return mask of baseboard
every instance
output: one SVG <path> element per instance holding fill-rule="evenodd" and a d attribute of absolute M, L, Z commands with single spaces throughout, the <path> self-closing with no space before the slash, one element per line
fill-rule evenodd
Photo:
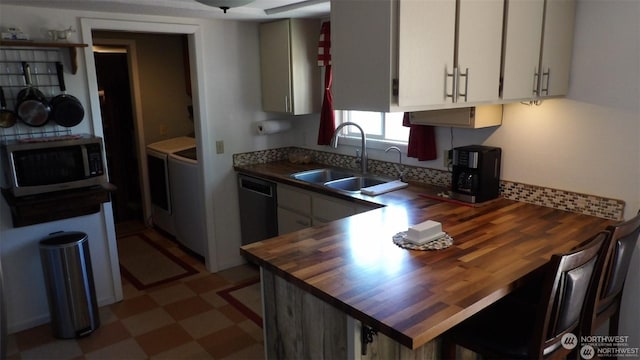
<path fill-rule="evenodd" d="M 47 311 L 47 313 L 38 315 L 28 319 L 11 324 L 7 324 L 7 333 L 11 334 L 19 332 L 33 328 L 50 322 L 50 315 Z M 98 299 L 98 308 L 105 306 L 110 305 L 116 302 L 115 297 L 111 296 L 106 298 Z"/>

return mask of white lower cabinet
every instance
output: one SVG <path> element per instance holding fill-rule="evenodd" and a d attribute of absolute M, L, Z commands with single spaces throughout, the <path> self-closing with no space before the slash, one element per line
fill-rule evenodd
<path fill-rule="evenodd" d="M 277 188 L 278 216 L 278 234 L 282 235 L 308 227 L 330 222 L 373 209 L 377 207 L 376 205 L 367 206 L 340 199 L 291 186 L 278 183 Z"/>
<path fill-rule="evenodd" d="M 281 235 L 303 229 L 312 226 L 312 220 L 308 215 L 300 214 L 282 207 L 278 207 L 278 234 Z"/>
<path fill-rule="evenodd" d="M 278 233 L 281 235 L 312 226 L 311 213 L 311 194 L 298 188 L 278 183 L 277 188 Z"/>
<path fill-rule="evenodd" d="M 347 217 L 356 214 L 356 204 L 337 199 L 317 194 L 313 194 L 312 211 L 314 224 L 329 222 Z"/>

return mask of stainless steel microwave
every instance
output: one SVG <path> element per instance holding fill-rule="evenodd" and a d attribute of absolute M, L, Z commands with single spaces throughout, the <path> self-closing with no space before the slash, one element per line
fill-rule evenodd
<path fill-rule="evenodd" d="M 101 138 L 88 135 L 72 135 L 64 138 L 19 139 L 2 143 L 0 149 L 2 158 L 3 178 L 2 187 L 9 190 L 16 197 L 54 192 L 64 190 L 96 186 L 107 182 L 104 163 L 103 143 Z"/>

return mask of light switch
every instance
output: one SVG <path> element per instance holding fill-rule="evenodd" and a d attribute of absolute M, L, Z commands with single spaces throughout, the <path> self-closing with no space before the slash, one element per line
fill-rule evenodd
<path fill-rule="evenodd" d="M 223 154 L 224 152 L 224 142 L 222 141 L 216 141 L 216 154 Z"/>

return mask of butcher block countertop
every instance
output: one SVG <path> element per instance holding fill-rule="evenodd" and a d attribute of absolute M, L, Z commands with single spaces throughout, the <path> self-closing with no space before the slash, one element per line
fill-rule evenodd
<path fill-rule="evenodd" d="M 546 263 L 553 254 L 570 250 L 610 224 L 610 220 L 504 199 L 499 199 L 478 207 L 424 198 L 421 194 L 432 193 L 434 189 L 412 185 L 407 188 L 371 198 L 357 194 L 355 201 L 373 201 L 385 206 L 344 219 L 243 246 L 241 250 L 243 256 L 348 314 L 354 318 L 412 349 L 416 349 L 510 292 Z M 453 246 L 442 250 L 420 251 L 403 249 L 393 243 L 392 237 L 397 233 L 426 220 L 441 222 L 444 231 L 453 238 Z M 286 179 L 288 174 L 300 170 L 299 166 L 283 163 L 235 167 L 238 171 L 292 184 L 298 181 Z M 308 168 L 319 167 L 312 164 Z"/>

